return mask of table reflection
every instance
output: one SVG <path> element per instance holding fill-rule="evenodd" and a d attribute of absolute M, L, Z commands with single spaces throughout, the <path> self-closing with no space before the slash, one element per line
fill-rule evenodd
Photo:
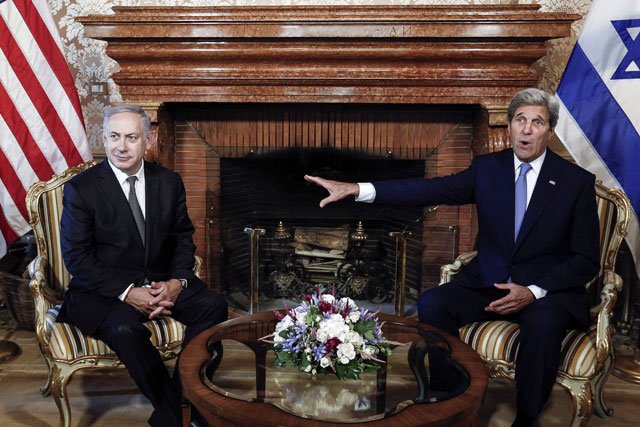
<path fill-rule="evenodd" d="M 251 402 L 266 402 L 297 416 L 310 419 L 341 422 L 364 422 L 383 418 L 397 413 L 414 404 L 426 404 L 450 399 L 464 392 L 469 384 L 469 376 L 461 366 L 447 358 L 449 351 L 446 340 L 438 334 L 421 328 L 418 324 L 412 325 L 390 322 L 385 323 L 382 330 L 388 339 L 404 343 L 394 349 L 392 354 L 377 372 L 363 374 L 359 380 L 341 380 L 331 374 L 312 375 L 292 368 L 283 368 L 274 365 L 274 356 L 268 344 L 257 340 L 275 327 L 275 320 L 251 323 L 215 341 L 208 342 L 211 358 L 201 368 L 201 378 L 206 386 L 217 393 L 230 398 Z M 436 390 L 429 387 L 434 375 L 430 369 L 431 365 L 440 367 L 445 366 L 447 379 L 452 386 L 445 390 Z M 429 363 L 430 355 L 447 359 L 445 365 Z"/>

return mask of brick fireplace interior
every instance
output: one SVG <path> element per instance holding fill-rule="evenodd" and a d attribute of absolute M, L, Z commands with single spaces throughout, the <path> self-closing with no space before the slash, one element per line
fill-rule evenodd
<path fill-rule="evenodd" d="M 225 292 L 243 310 L 242 285 L 247 279 L 249 247 L 244 228 L 265 228 L 260 249 L 262 282 L 277 259 L 281 241 L 274 239 L 280 220 L 291 235 L 306 227 L 346 228 L 349 237 L 361 220 L 367 235 L 366 254 L 379 258 L 386 283 L 393 277 L 395 247 L 386 235 L 391 231 L 409 230 L 408 246 L 407 291 L 410 297 L 438 282 L 439 267 L 458 253 L 472 249 L 476 231 L 473 206 L 441 207 L 430 213 L 423 208 L 371 207 L 349 201 L 320 210 L 317 205 L 324 191 L 307 185 L 301 177 L 306 173 L 342 180 L 361 181 L 412 176 L 432 177 L 454 173 L 468 166 L 474 155 L 506 148 L 506 105 L 517 90 L 538 84 L 530 66 L 546 54 L 546 41 L 567 36 L 578 15 L 540 12 L 538 5 L 428 6 L 388 6 L 168 7 L 113 7 L 114 15 L 80 17 L 87 36 L 107 41 L 107 54 L 119 63 L 120 71 L 113 76 L 125 101 L 143 105 L 153 117 L 158 142 L 147 152 L 147 158 L 180 172 L 186 185 L 188 210 L 196 228 L 197 253 L 205 260 L 202 273 L 211 288 Z"/>
<path fill-rule="evenodd" d="M 357 221 L 362 221 L 368 236 L 366 247 L 377 266 L 386 290 L 391 293 L 395 278 L 395 240 L 387 235 L 394 231 L 409 231 L 407 276 L 408 294 L 415 297 L 424 283 L 436 283 L 439 265 L 452 261 L 458 250 L 458 235 L 470 236 L 470 209 L 466 207 L 440 207 L 433 215 L 419 207 L 382 207 L 347 201 L 320 209 L 318 205 L 326 191 L 303 181 L 304 173 L 332 179 L 361 182 L 366 181 L 437 175 L 455 170 L 472 159 L 472 114 L 469 108 L 450 106 L 350 104 L 216 104 L 190 106 L 176 105 L 173 112 L 176 146 L 176 164 L 191 192 L 207 193 L 206 207 L 209 217 L 203 244 L 210 249 L 209 259 L 220 276 L 220 288 L 243 307 L 242 297 L 237 292 L 249 282 L 249 240 L 244 230 L 247 226 L 267 230 L 261 244 L 260 269 L 262 281 L 266 283 L 274 262 L 271 248 L 277 246 L 272 237 L 280 220 L 294 234 L 297 227 L 347 227 L 349 235 L 353 232 Z"/>

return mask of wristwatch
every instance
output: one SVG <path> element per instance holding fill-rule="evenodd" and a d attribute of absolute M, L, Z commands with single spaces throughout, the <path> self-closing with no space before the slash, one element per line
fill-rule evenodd
<path fill-rule="evenodd" d="M 186 279 L 180 278 L 181 279 L 177 279 L 180 281 L 182 290 L 183 290 L 187 289 L 188 285 L 188 281 Z"/>

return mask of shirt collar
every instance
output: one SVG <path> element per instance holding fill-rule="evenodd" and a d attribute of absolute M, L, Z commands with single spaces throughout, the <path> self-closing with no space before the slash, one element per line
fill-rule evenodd
<path fill-rule="evenodd" d="M 546 155 L 547 149 L 536 159 L 529 163 L 531 165 L 532 169 L 537 176 L 539 174 Z M 514 152 L 513 158 L 514 160 L 514 169 L 517 177 L 519 171 L 518 169 L 523 162 L 519 159 L 517 157 Z"/>
<path fill-rule="evenodd" d="M 125 185 L 126 180 L 129 176 L 124 172 L 113 165 L 109 159 L 107 158 L 109 166 L 110 166 L 114 173 L 118 182 L 122 185 Z M 136 176 L 139 182 L 144 182 L 144 161 L 143 161 L 140 168 L 136 173 L 130 176 Z"/>

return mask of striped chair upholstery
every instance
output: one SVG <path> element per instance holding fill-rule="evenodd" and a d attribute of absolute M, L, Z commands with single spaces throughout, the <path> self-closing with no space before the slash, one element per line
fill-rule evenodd
<path fill-rule="evenodd" d="M 624 193 L 619 190 L 608 189 L 597 181 L 596 188 L 599 220 L 600 218 L 601 269 L 598 275 L 590 282 L 586 284 L 593 305 L 592 312 L 595 323 L 586 331 L 570 330 L 562 342 L 562 357 L 556 381 L 569 391 L 574 402 L 574 413 L 571 426 L 585 426 L 594 411 L 601 417 L 611 416 L 612 411 L 603 400 L 602 389 L 613 363 L 613 354 L 611 317 L 617 296 L 622 288 L 622 279 L 614 272 L 617 254 L 626 232 L 631 207 L 628 199 Z M 492 377 L 500 377 L 514 379 L 516 356 L 519 350 L 519 328 L 517 324 L 507 321 L 476 322 L 460 328 L 460 338 L 476 350 L 485 362 Z M 449 282 L 455 274 L 475 257 L 475 252 L 461 254 L 453 264 L 441 266 L 441 284 Z"/>
<path fill-rule="evenodd" d="M 27 195 L 27 204 L 30 220 L 36 239 L 38 255 L 29 265 L 28 270 L 31 278 L 30 287 L 34 299 L 36 332 L 39 345 L 49 371 L 47 382 L 41 390 L 43 395 L 53 394 L 60 413 L 60 425 L 66 427 L 71 426 L 71 416 L 66 387 L 74 372 L 80 369 L 97 368 L 113 368 L 122 365 L 115 354 L 104 342 L 85 335 L 73 325 L 55 322 L 63 298 L 71 278 L 63 262 L 61 249 L 60 230 L 63 190 L 64 184 L 77 174 L 93 166 L 96 162 L 88 162 L 71 168 L 48 181 L 35 183 L 30 189 Z M 175 358 L 179 353 L 184 335 L 184 325 L 169 317 L 165 317 L 144 323 L 151 333 L 151 340 L 165 360 Z M 198 275 L 201 262 L 200 258 L 196 257 L 195 271 Z"/>

